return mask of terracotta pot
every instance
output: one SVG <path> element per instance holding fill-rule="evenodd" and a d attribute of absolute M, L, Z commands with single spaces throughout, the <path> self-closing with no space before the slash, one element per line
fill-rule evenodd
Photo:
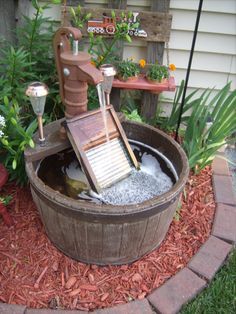
<path fill-rule="evenodd" d="M 145 77 L 147 81 L 151 84 L 163 84 L 168 82 L 168 79 L 167 78 L 163 78 L 161 81 L 157 80 L 153 80 L 148 78 L 149 77 Z"/>
<path fill-rule="evenodd" d="M 157 80 L 153 80 L 148 78 L 149 77 L 145 77 L 147 81 L 151 84 L 155 84 L 156 85 L 160 84 L 164 84 L 168 83 L 168 79 L 167 78 L 163 78 L 161 81 Z M 149 91 L 153 94 L 158 94 L 161 92 L 157 91 L 153 91 L 155 90 L 151 91 Z"/>
<path fill-rule="evenodd" d="M 134 76 L 126 78 L 126 79 L 121 76 L 117 76 L 117 78 L 121 81 L 128 82 L 132 81 L 133 82 L 137 80 L 138 80 L 139 76 L 137 75 L 138 76 Z"/>

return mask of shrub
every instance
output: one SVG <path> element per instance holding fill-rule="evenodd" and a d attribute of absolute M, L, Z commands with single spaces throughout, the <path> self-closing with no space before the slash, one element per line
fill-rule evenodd
<path fill-rule="evenodd" d="M 16 180 L 17 183 L 24 184 L 27 182 L 27 177 L 25 171 L 25 164 L 23 152 L 27 146 L 34 147 L 34 143 L 32 139 L 33 134 L 37 127 L 37 122 L 35 118 L 27 128 L 22 125 L 22 121 L 19 115 L 19 107 L 17 101 L 10 102 L 6 96 L 2 105 L 0 105 L 0 111 L 1 117 L 4 117 L 4 122 L 1 129 L 0 136 L 0 150 L 2 150 L 0 157 L 0 161 L 4 163 L 10 175 L 10 180 Z"/>

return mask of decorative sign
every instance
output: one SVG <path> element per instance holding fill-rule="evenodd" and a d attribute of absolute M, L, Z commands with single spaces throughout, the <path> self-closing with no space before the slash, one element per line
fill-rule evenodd
<path fill-rule="evenodd" d="M 90 32 L 97 34 L 112 35 L 115 33 L 116 29 L 115 25 L 117 21 L 120 21 L 120 18 L 113 18 L 103 14 L 103 16 L 102 20 L 89 20 L 88 23 L 87 31 Z M 138 12 L 134 12 L 131 19 L 130 17 L 128 20 L 129 28 L 129 32 L 127 33 L 131 36 L 142 37 L 147 37 L 147 33 L 145 30 L 141 29 L 139 23 L 137 23 L 137 17 L 139 14 Z M 127 22 L 126 18 L 124 18 L 123 21 Z M 137 24 L 139 25 L 137 28 Z"/>
<path fill-rule="evenodd" d="M 138 13 L 136 11 L 133 15 L 131 22 L 131 26 L 133 23 L 134 25 L 138 15 L 139 22 L 141 26 L 138 29 L 134 28 L 129 30 L 129 35 L 144 41 L 157 42 L 168 42 L 170 37 L 170 31 L 171 27 L 172 15 L 168 13 L 157 12 L 147 11 L 143 11 Z M 117 17 L 122 16 L 122 12 L 128 15 L 129 11 L 127 10 L 121 10 L 115 9 L 113 10 L 105 8 L 94 8 L 82 7 L 81 10 L 82 14 L 86 14 L 91 13 L 92 18 L 86 26 L 82 31 L 83 36 L 88 36 L 88 31 L 93 30 L 94 33 L 101 34 L 105 36 L 111 36 L 115 31 L 115 22 L 111 16 L 111 12 L 114 11 Z M 71 16 L 69 11 L 69 7 L 63 7 L 62 15 L 63 17 L 63 26 L 71 26 Z"/>

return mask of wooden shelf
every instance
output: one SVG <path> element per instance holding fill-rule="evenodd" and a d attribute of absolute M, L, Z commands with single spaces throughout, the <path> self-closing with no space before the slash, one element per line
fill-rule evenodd
<path fill-rule="evenodd" d="M 176 87 L 174 77 L 170 77 L 165 83 L 154 84 L 150 83 L 146 80 L 144 76 L 141 75 L 137 80 L 133 81 L 121 81 L 115 78 L 113 82 L 113 88 L 132 89 L 144 90 L 148 91 L 152 91 L 156 93 L 160 93 L 164 91 L 175 91 Z"/>

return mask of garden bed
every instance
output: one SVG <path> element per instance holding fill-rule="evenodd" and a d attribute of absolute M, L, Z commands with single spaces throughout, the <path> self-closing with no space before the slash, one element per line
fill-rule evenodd
<path fill-rule="evenodd" d="M 32 308 L 52 308 L 90 310 L 100 308 L 109 307 L 136 299 L 142 299 L 154 289 L 158 287 L 187 264 L 190 259 L 209 236 L 214 215 L 215 205 L 211 182 L 211 170 L 208 166 L 198 176 L 190 175 L 185 191 L 182 197 L 182 208 L 172 223 L 166 238 L 162 245 L 157 249 L 131 265 L 101 267 L 94 265 L 88 265 L 72 260 L 61 253 L 51 244 L 46 235 L 38 213 L 33 202 L 28 188 L 19 188 L 12 184 L 8 184 L 5 189 L 5 193 L 15 195 L 8 209 L 16 225 L 8 229 L 0 218 L 0 301 L 15 304 L 22 304 Z"/>

